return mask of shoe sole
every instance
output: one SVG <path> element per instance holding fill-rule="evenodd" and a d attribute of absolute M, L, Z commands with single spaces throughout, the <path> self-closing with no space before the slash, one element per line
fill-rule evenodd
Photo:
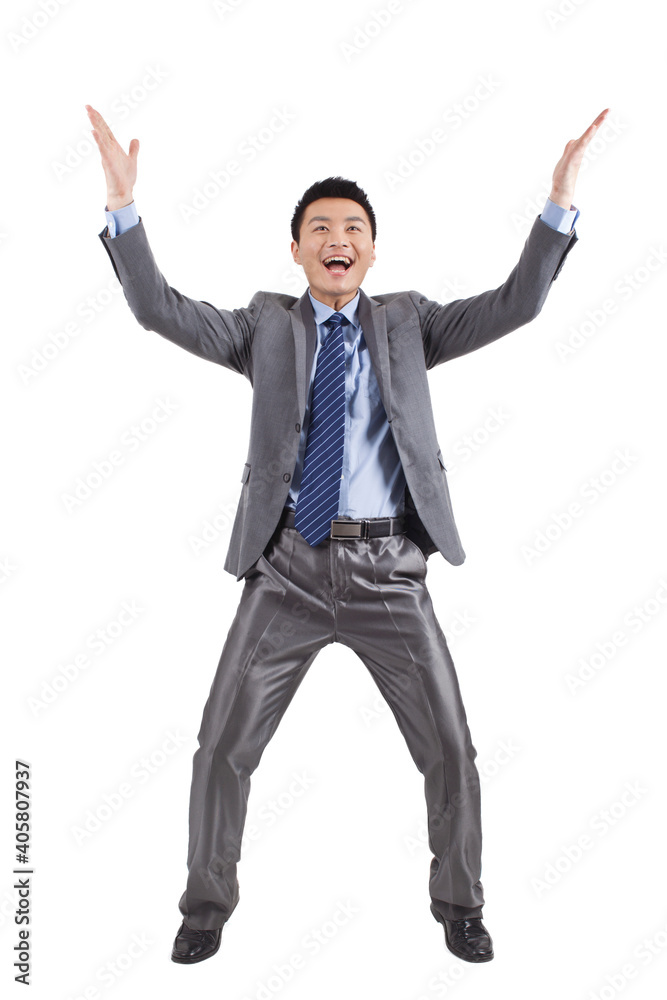
<path fill-rule="evenodd" d="M 446 946 L 451 953 L 461 960 L 477 964 L 489 961 L 494 958 L 494 954 L 493 949 L 489 954 L 478 956 L 466 955 L 458 951 L 451 945 L 448 937 L 447 928 L 443 918 L 435 908 L 431 905 L 430 909 L 437 921 L 442 924 L 445 932 L 445 940 Z"/>

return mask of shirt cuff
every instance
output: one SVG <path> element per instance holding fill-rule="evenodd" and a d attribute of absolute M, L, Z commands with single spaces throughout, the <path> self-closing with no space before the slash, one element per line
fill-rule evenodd
<path fill-rule="evenodd" d="M 136 207 L 135 202 L 133 201 L 128 205 L 116 210 L 110 211 L 105 207 L 105 213 L 110 237 L 113 238 L 121 234 L 139 222 L 139 218 Z"/>
<path fill-rule="evenodd" d="M 574 206 L 567 210 L 556 204 L 547 198 L 544 210 L 542 212 L 540 217 L 546 224 L 560 232 L 567 234 L 573 231 L 577 219 L 580 213 L 578 209 Z"/>

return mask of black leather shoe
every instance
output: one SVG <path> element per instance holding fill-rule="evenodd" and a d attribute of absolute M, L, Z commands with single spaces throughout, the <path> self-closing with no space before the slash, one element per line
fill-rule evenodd
<path fill-rule="evenodd" d="M 492 960 L 494 956 L 492 940 L 480 917 L 454 920 L 448 920 L 442 917 L 432 904 L 431 911 L 437 920 L 444 925 L 446 945 L 451 952 L 459 958 L 466 961 L 477 963 Z"/>
<path fill-rule="evenodd" d="M 171 958 L 174 962 L 191 964 L 205 960 L 215 954 L 220 947 L 221 935 L 221 928 L 206 930 L 198 930 L 190 928 L 183 921 L 174 941 Z"/>

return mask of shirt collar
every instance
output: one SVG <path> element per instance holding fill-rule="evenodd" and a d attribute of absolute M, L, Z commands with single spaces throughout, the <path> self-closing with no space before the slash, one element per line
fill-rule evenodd
<path fill-rule="evenodd" d="M 326 322 L 336 311 L 329 306 L 314 298 L 309 289 L 307 290 L 313 307 L 315 317 L 315 321 L 318 326 Z M 354 298 L 339 310 L 350 322 L 356 329 L 359 325 L 358 314 L 358 308 L 360 296 L 360 291 L 358 290 Z"/>

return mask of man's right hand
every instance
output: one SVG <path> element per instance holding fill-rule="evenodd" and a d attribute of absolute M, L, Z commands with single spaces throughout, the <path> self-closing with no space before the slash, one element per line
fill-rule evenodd
<path fill-rule="evenodd" d="M 133 199 L 133 190 L 137 174 L 137 158 L 139 150 L 139 140 L 135 138 L 131 140 L 128 155 L 124 152 L 102 116 L 89 105 L 85 105 L 88 116 L 93 127 L 92 134 L 99 148 L 107 185 L 107 209 L 113 211 L 131 203 Z"/>

